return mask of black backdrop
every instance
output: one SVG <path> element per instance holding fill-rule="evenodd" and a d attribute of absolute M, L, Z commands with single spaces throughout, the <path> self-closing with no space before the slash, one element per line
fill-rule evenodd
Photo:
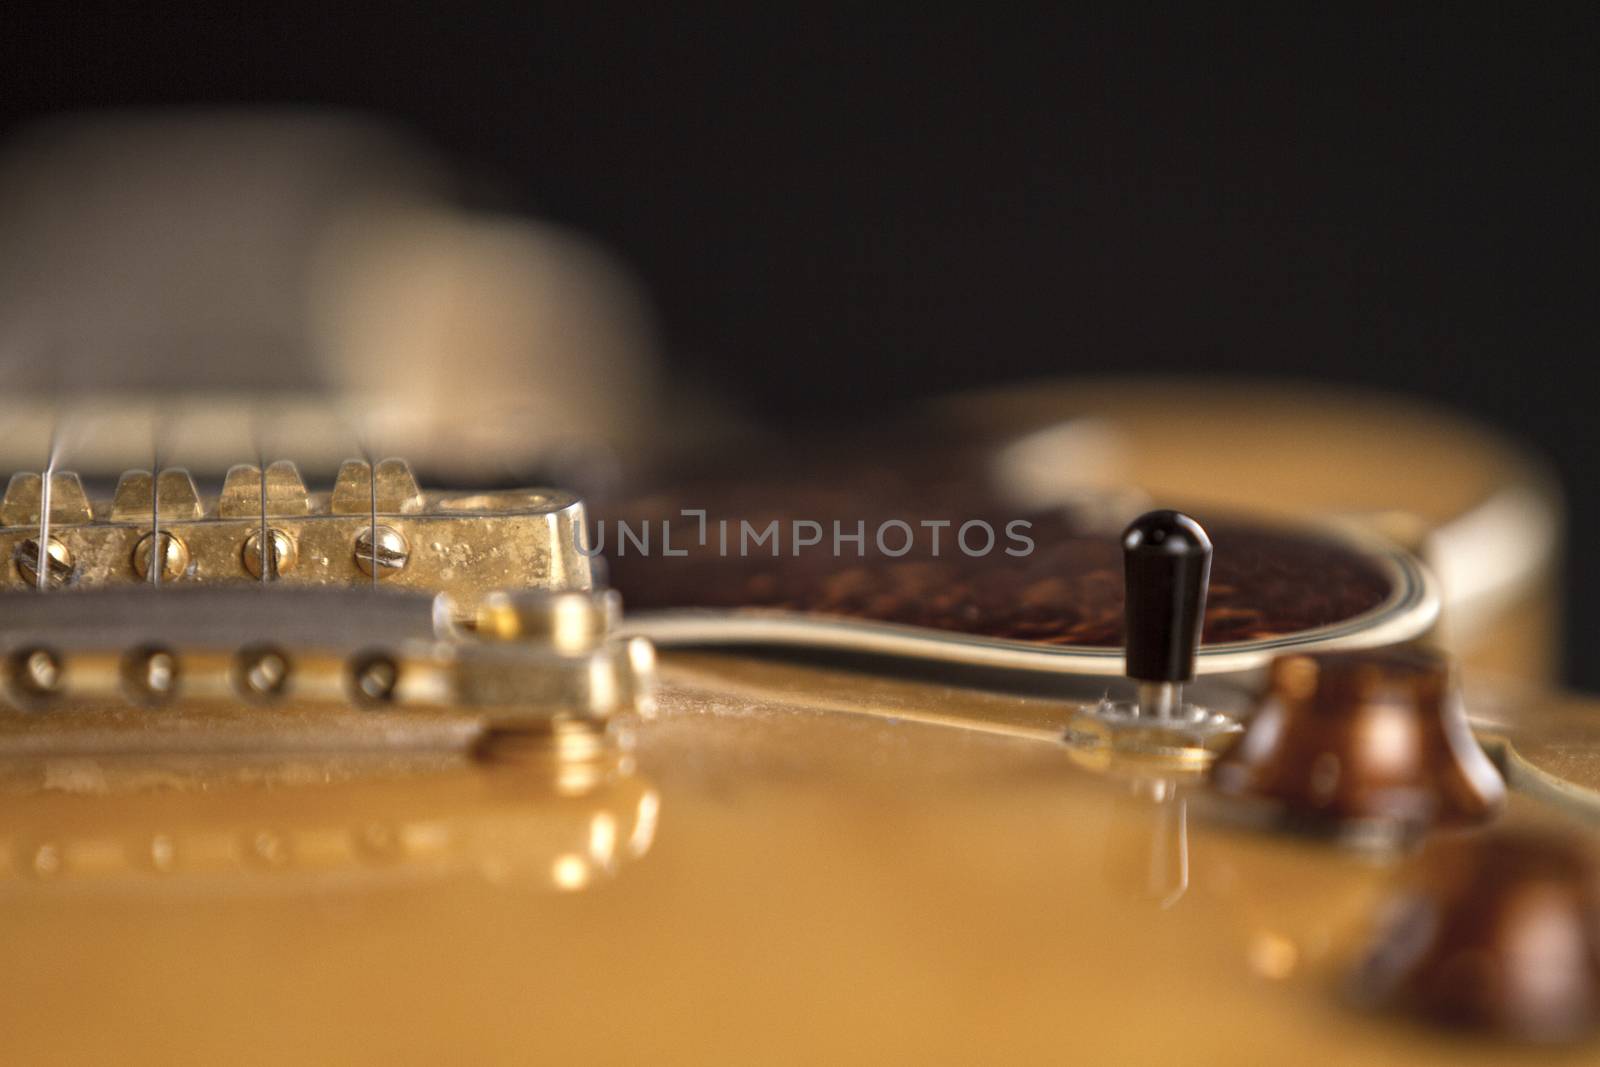
<path fill-rule="evenodd" d="M 825 15 L 715 12 L 661 19 L 624 4 L 580 16 L 506 8 L 414 18 L 288 10 L 186 20 L 152 11 L 127 18 L 0 11 L 0 118 L 8 125 L 63 108 L 110 105 L 323 103 L 373 110 L 416 126 L 439 148 L 499 176 L 513 203 L 601 236 L 637 268 L 652 292 L 673 360 L 774 419 L 850 414 L 961 386 L 1066 372 L 1228 372 L 1366 383 L 1438 400 L 1513 431 L 1550 455 L 1565 478 L 1573 511 L 1568 676 L 1600 689 L 1600 623 L 1584 603 L 1600 595 L 1600 569 L 1584 532 L 1600 522 L 1590 364 L 1596 350 L 1597 30 L 1586 10 L 1452 5 L 1339 15 L 1297 6 L 1088 17 L 1054 11 L 935 14 L 930 4 Z"/>

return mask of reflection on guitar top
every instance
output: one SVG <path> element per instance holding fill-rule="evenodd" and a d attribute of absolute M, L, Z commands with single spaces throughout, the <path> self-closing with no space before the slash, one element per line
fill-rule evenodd
<path fill-rule="evenodd" d="M 6 813 L 0 819 L 0 893 L 36 893 L 44 888 L 126 892 L 220 891 L 232 894 L 334 891 L 471 876 L 498 885 L 573 891 L 612 877 L 650 851 L 660 813 L 660 793 L 635 767 L 628 745 L 615 740 L 581 752 L 509 745 L 486 761 L 467 762 L 447 756 L 300 755 L 269 763 L 244 757 L 76 757 L 9 761 L 0 780 Z"/>

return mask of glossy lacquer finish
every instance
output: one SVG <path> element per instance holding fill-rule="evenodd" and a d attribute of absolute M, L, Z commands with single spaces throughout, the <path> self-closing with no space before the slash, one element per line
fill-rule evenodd
<path fill-rule="evenodd" d="M 513 759 L 398 767 L 293 762 L 269 772 L 206 765 L 127 771 L 87 757 L 16 765 L 0 809 L 0 927 L 8 957 L 0 973 L 0 1051 L 7 1062 L 639 1062 L 1166 1063 L 1501 1064 L 1522 1062 L 1520 1048 L 1468 1044 L 1355 1002 L 1346 991 L 1396 876 L 1395 863 L 1293 835 L 1261 833 L 1215 818 L 1202 794 L 1180 784 L 1140 785 L 1079 764 L 1057 739 L 1071 710 L 1067 703 L 714 657 L 668 658 L 658 721 L 638 724 L 632 750 L 575 777 Z M 1512 781 L 1551 783 L 1571 709 L 1517 704 L 1497 728 L 1555 738 Z M 1561 826 L 1564 817 L 1515 788 L 1505 825 Z M 1594 1048 L 1579 1046 L 1539 1062 L 1592 1063 Z M 1566 806 L 1581 805 L 1600 777 L 1579 778 Z"/>

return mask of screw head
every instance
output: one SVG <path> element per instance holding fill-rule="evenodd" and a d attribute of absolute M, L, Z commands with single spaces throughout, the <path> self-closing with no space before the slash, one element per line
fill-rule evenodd
<path fill-rule="evenodd" d="M 237 688 L 246 696 L 254 699 L 265 700 L 280 696 L 287 688 L 291 667 L 290 661 L 285 653 L 273 646 L 252 646 L 240 650 L 235 659 L 234 677 Z"/>
<path fill-rule="evenodd" d="M 132 559 L 134 570 L 140 579 L 149 579 L 152 557 L 162 559 L 161 580 L 176 580 L 186 574 L 190 560 L 190 552 L 182 539 L 166 531 L 153 534 L 147 533 L 136 543 Z"/>
<path fill-rule="evenodd" d="M 270 549 L 264 558 L 262 532 L 258 530 L 251 532 L 242 549 L 242 561 L 247 571 L 252 577 L 261 578 L 265 562 L 267 581 L 276 580 L 280 575 L 293 570 L 298 560 L 297 542 L 291 534 L 278 528 L 270 528 L 266 531 Z"/>
<path fill-rule="evenodd" d="M 48 540 L 48 585 L 59 587 L 71 577 L 74 567 L 72 552 L 58 539 L 52 536 Z M 18 543 L 14 552 L 14 557 L 19 574 L 29 586 L 36 587 L 38 583 L 39 542 L 37 538 L 31 538 Z"/>
<path fill-rule="evenodd" d="M 134 702 L 147 705 L 160 704 L 171 698 L 177 688 L 178 674 L 178 660 L 171 651 L 158 647 L 143 647 L 132 650 L 125 656 L 122 666 L 122 674 L 125 690 Z"/>
<path fill-rule="evenodd" d="M 10 656 L 6 665 L 7 681 L 13 696 L 26 707 L 35 706 L 57 693 L 62 685 L 64 673 L 62 660 L 58 654 L 48 648 L 32 647 L 18 650 Z"/>
<path fill-rule="evenodd" d="M 409 546 L 404 536 L 397 529 L 384 525 L 364 528 L 357 536 L 354 551 L 355 562 L 363 574 L 373 575 L 376 565 L 376 575 L 380 580 L 398 573 L 406 566 L 409 558 Z"/>
<path fill-rule="evenodd" d="M 385 705 L 394 699 L 399 680 L 399 666 L 393 658 L 382 652 L 370 652 L 358 656 L 351 662 L 350 679 L 354 697 L 358 703 L 370 707 Z"/>

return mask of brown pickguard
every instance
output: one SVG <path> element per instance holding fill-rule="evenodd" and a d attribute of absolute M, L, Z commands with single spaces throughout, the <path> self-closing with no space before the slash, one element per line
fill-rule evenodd
<path fill-rule="evenodd" d="M 920 626 L 944 631 L 1068 646 L 1115 646 L 1122 640 L 1122 555 L 1116 529 L 1089 526 L 1062 512 L 1009 512 L 996 504 L 966 462 L 942 466 L 925 458 L 911 469 L 883 465 L 846 470 L 834 465 L 814 475 L 781 479 L 710 480 L 597 509 L 612 583 L 632 610 L 759 607 Z M 1392 590 L 1379 565 L 1347 546 L 1299 531 L 1230 520 L 1206 522 L 1216 547 L 1202 641 L 1217 644 L 1295 633 L 1348 620 L 1380 605 Z M 957 545 L 956 530 L 972 518 L 986 520 L 997 534 L 993 551 L 970 557 Z M 906 522 L 917 532 L 911 551 L 897 557 L 882 551 L 872 532 L 891 518 Z M 759 532 L 776 519 L 783 534 L 775 556 L 771 542 L 740 552 L 741 520 Z M 788 535 L 794 520 L 818 521 L 824 530 L 822 543 L 794 552 Z M 1035 548 L 1025 555 L 1007 555 L 1006 524 L 1025 519 Z M 638 531 L 648 524 L 652 541 L 649 553 L 618 541 L 618 520 Z M 861 549 L 847 540 L 835 556 L 831 533 L 836 519 L 849 534 L 862 522 L 867 532 Z M 922 520 L 949 520 L 936 556 Z M 707 510 L 707 543 L 699 544 L 701 519 L 680 514 L 685 507 Z M 670 548 L 684 556 L 662 554 L 661 524 L 668 524 Z M 721 549 L 718 520 L 727 520 L 727 553 Z M 890 535 L 887 547 L 898 550 L 905 535 Z"/>

